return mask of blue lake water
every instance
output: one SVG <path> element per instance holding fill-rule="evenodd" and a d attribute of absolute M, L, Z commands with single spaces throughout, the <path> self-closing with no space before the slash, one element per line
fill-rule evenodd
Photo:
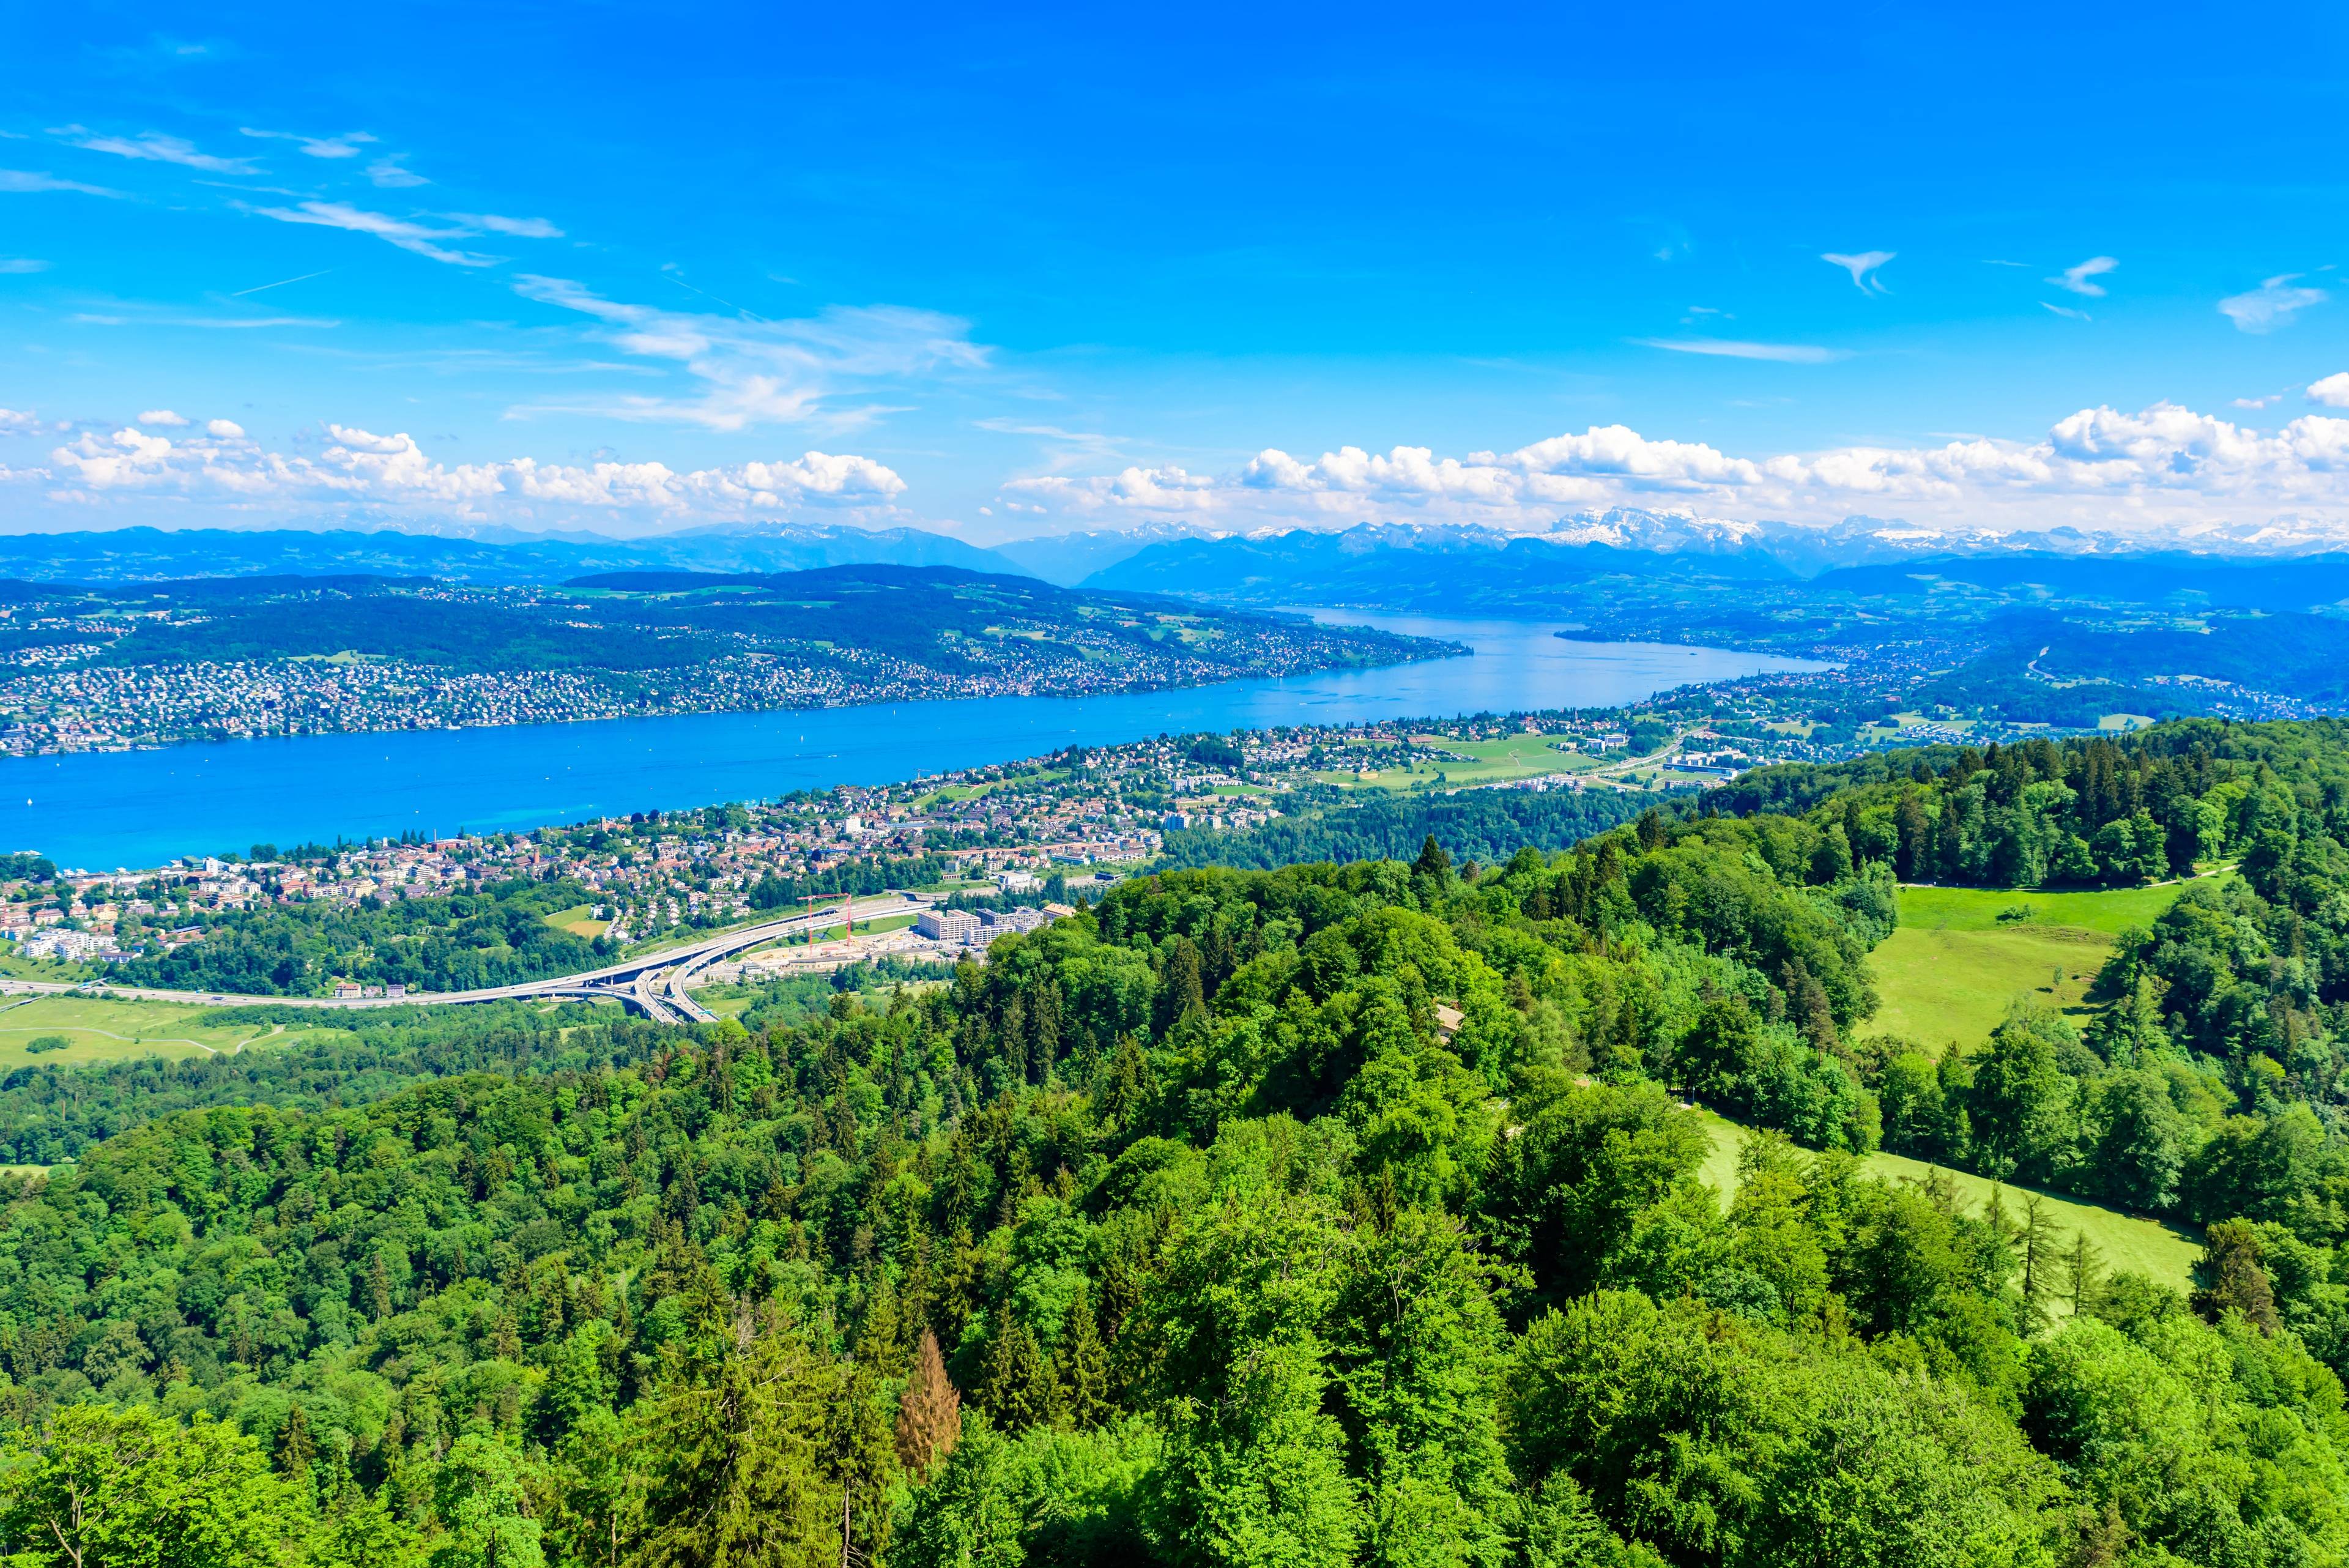
<path fill-rule="evenodd" d="M 156 866 L 178 856 L 305 841 L 524 828 L 634 811 L 769 798 L 798 789 L 898 781 L 926 774 L 1030 756 L 1071 744 L 1108 744 L 1173 732 L 1623 704 L 1682 684 L 1816 665 L 1759 654 L 1650 644 L 1598 644 L 1558 639 L 1553 625 L 1313 611 L 1319 619 L 1447 639 L 1472 647 L 1475 655 L 1401 666 L 1102 697 L 978 699 L 776 712 L 700 714 L 533 726 L 238 741 L 133 752 L 0 760 L 0 846 L 36 849 L 67 867 L 104 869 Z"/>

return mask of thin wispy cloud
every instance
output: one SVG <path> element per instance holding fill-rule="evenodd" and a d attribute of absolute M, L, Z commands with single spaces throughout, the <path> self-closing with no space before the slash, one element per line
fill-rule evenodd
<path fill-rule="evenodd" d="M 564 231 L 543 218 L 514 218 L 493 214 L 471 214 L 452 213 L 440 215 L 452 222 L 476 230 L 524 238 L 564 238 Z"/>
<path fill-rule="evenodd" d="M 77 324 L 110 327 L 131 326 L 141 327 L 181 327 L 212 330 L 251 330 L 273 328 L 303 328 L 329 329 L 340 327 L 339 319 L 293 316 L 205 316 L 188 314 L 148 314 L 143 311 L 136 314 L 80 313 L 67 318 Z"/>
<path fill-rule="evenodd" d="M 983 369 L 989 351 L 969 340 L 968 322 L 941 314 L 896 306 L 833 307 L 813 317 L 777 320 L 677 311 L 607 298 L 572 280 L 526 275 L 517 279 L 514 291 L 524 298 L 591 318 L 594 336 L 634 356 L 681 365 L 701 386 L 692 398 L 619 397 L 602 403 L 516 409 L 512 413 L 585 412 L 627 420 L 674 422 L 730 431 L 772 423 L 854 428 L 899 405 L 847 406 L 841 400 L 852 393 L 936 374 Z"/>
<path fill-rule="evenodd" d="M 1742 359 L 1817 365 L 1847 357 L 1844 351 L 1812 345 L 1772 343 L 1705 337 L 1671 339 L 1642 337 L 1630 340 L 1638 345 L 1677 353 Z"/>
<path fill-rule="evenodd" d="M 2043 308 L 2061 317 L 2080 321 L 2090 321 L 2094 319 L 2090 314 L 2082 310 L 2042 300 Z"/>
<path fill-rule="evenodd" d="M 94 133 L 78 124 L 55 129 L 50 132 L 79 149 L 139 161 L 158 161 L 216 173 L 248 174 L 258 172 L 258 166 L 248 159 L 222 157 L 203 152 L 195 144 L 184 139 L 152 131 L 130 137 Z"/>
<path fill-rule="evenodd" d="M 339 202 L 305 201 L 292 208 L 270 207 L 253 209 L 260 215 L 284 222 L 327 227 L 372 235 L 412 253 L 451 265 L 471 267 L 492 266 L 506 258 L 460 249 L 449 242 L 472 239 L 485 233 L 527 238 L 561 238 L 562 231 L 543 218 L 518 219 L 492 214 L 425 214 L 435 220 L 435 225 L 363 209 Z"/>
<path fill-rule="evenodd" d="M 0 192 L 30 193 L 51 192 L 73 192 L 114 199 L 124 199 L 128 193 L 117 190 L 59 178 L 45 172 L 0 169 Z"/>
<path fill-rule="evenodd" d="M 302 152 L 310 157 L 327 160 L 342 160 L 358 156 L 363 146 L 376 142 L 376 138 L 365 132 L 353 132 L 329 137 L 314 137 L 295 132 L 277 131 L 244 127 L 239 132 L 248 138 L 296 142 Z"/>
<path fill-rule="evenodd" d="M 2089 297 L 2106 297 L 2107 290 L 2092 280 L 2116 269 L 2119 264 L 2115 257 L 2098 254 L 2043 281 L 2079 296 Z"/>
<path fill-rule="evenodd" d="M 371 182 L 378 188 L 391 189 L 412 188 L 431 183 L 426 178 L 404 167 L 402 161 L 405 154 L 395 154 L 379 159 L 368 166 L 366 171 Z"/>
<path fill-rule="evenodd" d="M 976 427 L 991 432 L 1029 437 L 1053 443 L 1046 462 L 1047 472 L 1060 472 L 1091 461 L 1112 460 L 1120 454 L 1123 439 L 1100 432 L 1072 431 L 1054 425 L 1022 422 L 1009 418 L 995 417 L 975 421 Z"/>
<path fill-rule="evenodd" d="M 30 258 L 0 258 L 0 275 L 31 275 L 47 270 L 51 264 L 45 260 Z"/>
<path fill-rule="evenodd" d="M 2291 324 L 2300 311 L 2325 302 L 2331 297 L 2325 290 L 2297 285 L 2301 274 L 2288 274 L 2266 278 L 2258 289 L 2219 300 L 2217 309 L 2230 318 L 2240 332 L 2261 336 Z"/>
<path fill-rule="evenodd" d="M 233 292 L 227 296 L 233 298 L 243 297 L 327 275 L 335 269 L 328 268 Z"/>
<path fill-rule="evenodd" d="M 334 202 L 306 201 L 293 208 L 269 207 L 255 209 L 259 215 L 286 223 L 327 227 L 372 235 L 409 252 L 447 264 L 469 267 L 484 267 L 495 265 L 502 258 L 454 248 L 445 242 L 473 237 L 480 231 L 458 226 L 433 227 Z"/>
<path fill-rule="evenodd" d="M 1872 250 L 1856 254 L 1823 253 L 1821 259 L 1848 272 L 1854 285 L 1863 293 L 1884 294 L 1889 292 L 1875 274 L 1884 265 L 1896 258 L 1897 252 Z"/>

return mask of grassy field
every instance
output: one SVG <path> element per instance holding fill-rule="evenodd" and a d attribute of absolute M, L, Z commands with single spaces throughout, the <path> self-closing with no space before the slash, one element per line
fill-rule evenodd
<path fill-rule="evenodd" d="M 545 923 L 589 940 L 600 938 L 608 929 L 610 921 L 592 919 L 592 912 L 595 905 L 583 904 L 544 916 Z"/>
<path fill-rule="evenodd" d="M 1895 1034 L 1934 1048 L 1981 1044 L 2019 998 L 2054 1006 L 2085 1018 L 2084 993 L 2111 950 L 2114 936 L 2127 926 L 2146 926 L 2182 892 L 2182 883 L 2135 888 L 2058 893 L 1913 886 L 1900 888 L 1900 925 L 1871 955 L 1881 1004 L 1864 1032 Z M 2029 909 L 2029 919 L 2000 921 L 2001 912 Z"/>
<path fill-rule="evenodd" d="M 2110 951 L 2110 939 L 2095 932 L 2070 928 L 2039 929 L 2025 927 L 1977 931 L 1921 929 L 1903 925 L 1870 955 L 1880 999 L 1878 1012 L 1859 1032 L 1897 1035 L 1937 1050 L 1951 1044 L 1971 1047 L 1983 1043 L 2019 998 L 2081 1013 L 2085 991 Z M 2054 978 L 2059 969 L 2065 978 L 2060 984 Z"/>
<path fill-rule="evenodd" d="M 30 1064 L 70 1065 L 137 1055 L 188 1056 L 233 1053 L 258 1044 L 280 1044 L 301 1041 L 322 1041 L 344 1032 L 316 1025 L 206 1024 L 196 1022 L 212 1010 L 203 1006 L 82 996 L 40 997 L 0 1005 L 0 1072 Z M 67 1039 L 67 1048 L 35 1054 L 26 1049 L 32 1041 L 51 1036 Z"/>
<path fill-rule="evenodd" d="M 2129 925 L 2147 926 L 2181 894 L 2184 884 L 2169 883 L 2136 888 L 2059 892 L 1905 885 L 1899 889 L 1900 922 L 1903 927 L 1968 931 L 2003 929 L 2017 926 L 2069 927 L 2114 936 Z M 2031 910 L 2028 920 L 2000 922 L 2001 912 L 2024 909 Z"/>
<path fill-rule="evenodd" d="M 1319 782 L 1350 787 L 1401 790 L 1489 784 L 1564 772 L 1581 771 L 1597 765 L 1597 760 L 1572 750 L 1554 737 L 1518 733 L 1485 741 L 1467 741 L 1433 735 L 1413 736 L 1413 742 L 1457 755 L 1416 761 L 1411 766 L 1384 768 L 1364 778 L 1358 770 L 1323 771 L 1312 775 Z"/>
<path fill-rule="evenodd" d="M 2180 1292 L 2191 1288 L 2191 1269 L 2200 1251 L 2199 1243 L 2179 1228 L 2048 1193 L 2041 1193 L 2058 1234 L 2059 1248 L 2084 1231 L 2108 1271 L 2137 1272 Z M 1735 1191 L 1738 1148 L 1745 1129 L 1707 1110 L 1698 1110 L 1713 1139 L 1713 1149 L 1702 1170 L 1703 1178 L 1727 1202 Z M 1868 1157 L 1865 1167 L 1870 1174 L 1887 1181 L 1923 1181 L 1932 1167 L 1905 1157 L 1880 1153 Z M 1944 1170 L 1959 1196 L 1961 1210 L 1978 1217 L 1986 1208 L 1993 1184 L 1976 1176 Z M 2023 1199 L 2032 1189 L 2009 1186 L 2002 1199 L 2010 1221 L 2020 1220 Z M 2068 1310 L 2058 1303 L 2058 1315 Z"/>

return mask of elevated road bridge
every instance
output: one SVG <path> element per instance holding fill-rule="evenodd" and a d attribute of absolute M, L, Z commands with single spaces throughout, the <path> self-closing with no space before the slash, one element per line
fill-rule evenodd
<path fill-rule="evenodd" d="M 684 944 L 643 954 L 595 970 L 500 987 L 452 992 L 411 992 L 400 997 L 339 998 L 263 996 L 121 986 L 100 981 L 76 983 L 0 979 L 0 993 L 60 994 L 94 990 L 129 998 L 221 1006 L 267 1004 L 327 1011 L 361 1011 L 419 1005 L 447 1006 L 539 998 L 617 1001 L 646 1016 L 665 1023 L 714 1023 L 716 1016 L 688 996 L 687 982 L 710 965 L 789 936 L 823 928 L 842 919 L 842 907 L 834 904 L 812 913 L 803 912 L 715 934 Z M 911 894 L 889 893 L 854 898 L 854 919 L 870 921 L 927 908 L 930 901 Z"/>

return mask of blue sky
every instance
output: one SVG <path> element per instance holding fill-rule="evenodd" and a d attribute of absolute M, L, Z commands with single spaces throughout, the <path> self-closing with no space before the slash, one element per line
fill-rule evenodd
<path fill-rule="evenodd" d="M 2343 160 L 2349 29 L 2342 6 L 1909 15 L 1897 8 L 1576 7 L 1432 15 L 1424 7 L 1138 12 L 566 6 L 11 7 L 0 46 L 0 529 L 336 522 L 647 531 L 774 517 L 952 527 L 975 538 L 1165 521 L 1224 527 L 1410 517 L 1526 528 L 1614 503 L 1744 518 L 1871 514 L 1998 527 L 2247 528 L 2281 516 L 2349 531 L 2349 160 Z"/>

